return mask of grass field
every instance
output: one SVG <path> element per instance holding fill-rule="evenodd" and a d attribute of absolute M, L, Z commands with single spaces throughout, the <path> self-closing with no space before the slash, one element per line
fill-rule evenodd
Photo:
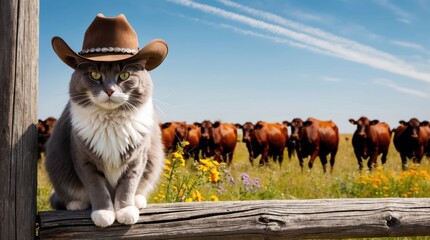
<path fill-rule="evenodd" d="M 351 135 L 341 135 L 339 148 L 333 172 L 324 174 L 318 157 L 312 170 L 307 169 L 307 159 L 305 163 L 305 171 L 301 171 L 297 157 L 290 159 L 285 155 L 282 167 L 272 162 L 268 166 L 260 167 L 256 166 L 252 167 L 248 160 L 248 153 L 244 143 L 238 142 L 234 156 L 233 163 L 229 168 L 222 165 L 216 166 L 217 179 L 211 179 L 211 170 L 205 167 L 206 171 L 191 161 L 187 161 L 184 166 L 178 165 L 173 169 L 168 166 L 158 188 L 147 201 L 151 203 L 157 203 L 179 201 L 206 201 L 217 200 L 221 201 L 238 200 L 289 199 L 351 198 L 378 197 L 430 197 L 430 159 L 424 158 L 420 166 L 411 166 L 408 171 L 402 171 L 400 156 L 391 143 L 387 161 L 384 167 L 379 167 L 371 172 L 367 172 L 367 161 L 364 161 L 364 171 L 360 174 L 357 169 L 357 161 L 354 155 L 351 143 Z M 42 164 L 40 164 L 38 174 L 38 210 L 49 210 L 48 198 L 51 188 Z M 170 167 L 174 158 L 170 158 Z M 416 239 L 430 239 L 430 238 L 412 238 Z M 377 162 L 380 166 L 380 158 Z"/>

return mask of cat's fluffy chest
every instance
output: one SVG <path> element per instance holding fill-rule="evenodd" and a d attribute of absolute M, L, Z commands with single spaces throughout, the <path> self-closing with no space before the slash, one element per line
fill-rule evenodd
<path fill-rule="evenodd" d="M 150 132 L 154 125 L 153 114 L 153 108 L 152 101 L 148 100 L 146 104 L 139 108 L 136 112 L 114 111 L 109 111 L 97 108 L 84 108 L 72 102 L 71 105 L 71 120 L 73 128 L 90 149 L 90 151 L 102 159 L 104 166 L 103 172 L 111 185 L 115 185 L 120 176 L 126 168 L 123 164 L 122 157 L 128 150 L 136 148 L 144 144 L 145 136 L 149 136 Z"/>

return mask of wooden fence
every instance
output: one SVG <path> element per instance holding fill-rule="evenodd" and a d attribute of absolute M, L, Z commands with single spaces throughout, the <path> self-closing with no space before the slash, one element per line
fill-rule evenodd
<path fill-rule="evenodd" d="M 188 239 L 233 239 L 237 240 L 246 239 L 304 239 L 308 238 L 317 239 L 404 236 L 415 236 L 430 235 L 430 198 L 412 199 L 402 199 L 398 198 L 380 199 L 340 199 L 261 201 L 215 202 L 182 203 L 150 205 L 141 212 L 139 222 L 131 226 L 116 224 L 106 228 L 98 228 L 92 223 L 89 211 L 63 211 L 41 212 L 39 216 L 40 227 L 39 231 L 41 239 L 58 239 L 62 238 L 81 239 Z"/>
<path fill-rule="evenodd" d="M 0 185 L 0 239 L 33 239 L 35 231 L 36 209 L 36 182 L 37 160 L 37 97 L 38 79 L 39 0 L 0 0 Z"/>
<path fill-rule="evenodd" d="M 36 217 L 37 119 L 39 0 L 0 0 L 0 163 L 0 239 L 34 239 L 36 231 L 35 227 L 37 222 L 39 238 L 46 239 L 70 238 L 77 239 L 127 239 L 143 237 L 149 239 L 283 239 L 406 236 L 430 235 L 430 199 L 350 199 L 220 202 L 184 203 L 151 205 L 141 212 L 139 221 L 135 226 L 115 225 L 102 229 L 93 225 L 88 211 L 62 211 L 42 212 Z"/>

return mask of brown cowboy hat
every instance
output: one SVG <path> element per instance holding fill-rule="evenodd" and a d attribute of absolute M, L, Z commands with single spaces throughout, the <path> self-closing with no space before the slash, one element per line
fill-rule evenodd
<path fill-rule="evenodd" d="M 80 62 L 114 62 L 128 60 L 141 60 L 145 62 L 145 69 L 149 71 L 154 69 L 162 63 L 168 52 L 168 47 L 166 42 L 160 39 L 156 39 L 149 42 L 146 46 L 139 50 L 137 34 L 128 22 L 123 13 L 113 18 L 107 18 L 102 14 L 98 14 L 85 33 L 82 50 L 78 53 L 74 52 L 61 37 L 53 37 L 52 42 L 53 49 L 62 61 L 75 70 Z"/>

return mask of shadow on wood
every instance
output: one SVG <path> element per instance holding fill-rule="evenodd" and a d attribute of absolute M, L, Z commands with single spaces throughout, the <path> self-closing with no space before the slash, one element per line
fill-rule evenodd
<path fill-rule="evenodd" d="M 139 238 L 150 239 L 296 239 L 310 238 L 315 239 L 340 238 L 381 237 L 410 236 L 419 236 L 430 235 L 430 198 L 405 199 L 401 198 L 376 199 L 330 199 L 308 200 L 282 200 L 222 202 L 209 202 L 162 204 L 154 204 L 141 211 L 140 218 L 137 224 L 131 226 L 116 224 L 103 229 L 96 227 L 92 222 L 89 211 L 52 211 L 39 213 L 39 233 L 41 239 L 71 238 L 76 239 L 116 239 L 120 238 L 125 239 Z"/>

